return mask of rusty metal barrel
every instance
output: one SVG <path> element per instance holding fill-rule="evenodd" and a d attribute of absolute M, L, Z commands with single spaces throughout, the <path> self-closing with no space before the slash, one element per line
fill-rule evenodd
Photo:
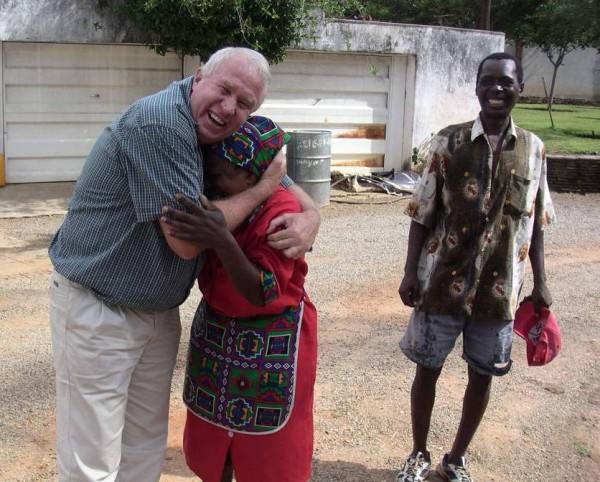
<path fill-rule="evenodd" d="M 290 131 L 291 138 L 287 146 L 287 173 L 312 199 L 318 207 L 327 205 L 330 201 L 331 161 L 331 131 L 309 130 Z"/>

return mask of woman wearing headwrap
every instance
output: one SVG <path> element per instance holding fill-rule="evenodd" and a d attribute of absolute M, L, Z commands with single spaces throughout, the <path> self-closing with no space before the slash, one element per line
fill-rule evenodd
<path fill-rule="evenodd" d="M 308 265 L 303 258 L 295 260 L 268 246 L 265 240 L 270 221 L 281 214 L 301 211 L 298 202 L 284 188 L 280 188 L 233 233 L 229 232 L 217 208 L 203 197 L 201 207 L 187 206 L 194 216 L 194 210 L 203 210 L 210 220 L 194 231 L 194 240 L 207 247 L 206 260 L 198 279 L 203 298 L 192 324 L 183 397 L 188 410 L 184 436 L 184 450 L 188 466 L 205 482 L 231 481 L 233 471 L 238 482 L 305 482 L 310 478 L 313 443 L 313 404 L 317 354 L 317 314 L 303 287 Z M 236 132 L 224 141 L 208 146 L 204 151 L 207 192 L 211 197 L 229 197 L 255 184 L 275 155 L 290 138 L 268 118 L 253 115 Z"/>

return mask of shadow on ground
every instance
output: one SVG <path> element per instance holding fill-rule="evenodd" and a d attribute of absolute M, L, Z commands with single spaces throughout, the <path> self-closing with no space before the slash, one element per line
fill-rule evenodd
<path fill-rule="evenodd" d="M 325 461 L 315 460 L 313 463 L 313 475 L 309 482 L 394 482 L 397 472 L 396 470 L 382 469 L 373 469 L 360 464 L 341 460 L 337 461 Z M 427 479 L 428 482 L 442 482 L 442 479 L 432 472 Z"/>

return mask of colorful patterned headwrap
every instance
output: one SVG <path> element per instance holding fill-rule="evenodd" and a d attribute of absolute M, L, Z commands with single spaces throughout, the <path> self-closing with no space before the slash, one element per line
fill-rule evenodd
<path fill-rule="evenodd" d="M 250 116 L 236 132 L 222 141 L 210 145 L 210 149 L 220 157 L 227 160 L 233 164 L 248 170 L 260 178 L 275 156 L 290 139 L 290 135 L 286 133 L 270 119 L 262 116 Z"/>

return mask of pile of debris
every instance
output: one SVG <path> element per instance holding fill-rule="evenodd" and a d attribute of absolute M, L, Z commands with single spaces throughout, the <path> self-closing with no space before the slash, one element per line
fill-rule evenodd
<path fill-rule="evenodd" d="M 417 184 L 420 180 L 420 175 L 413 171 L 408 171 L 396 172 L 393 168 L 392 171 L 367 174 L 344 174 L 338 171 L 333 171 L 331 175 L 331 187 L 354 193 L 379 192 L 395 196 L 407 196 L 413 193 Z"/>

